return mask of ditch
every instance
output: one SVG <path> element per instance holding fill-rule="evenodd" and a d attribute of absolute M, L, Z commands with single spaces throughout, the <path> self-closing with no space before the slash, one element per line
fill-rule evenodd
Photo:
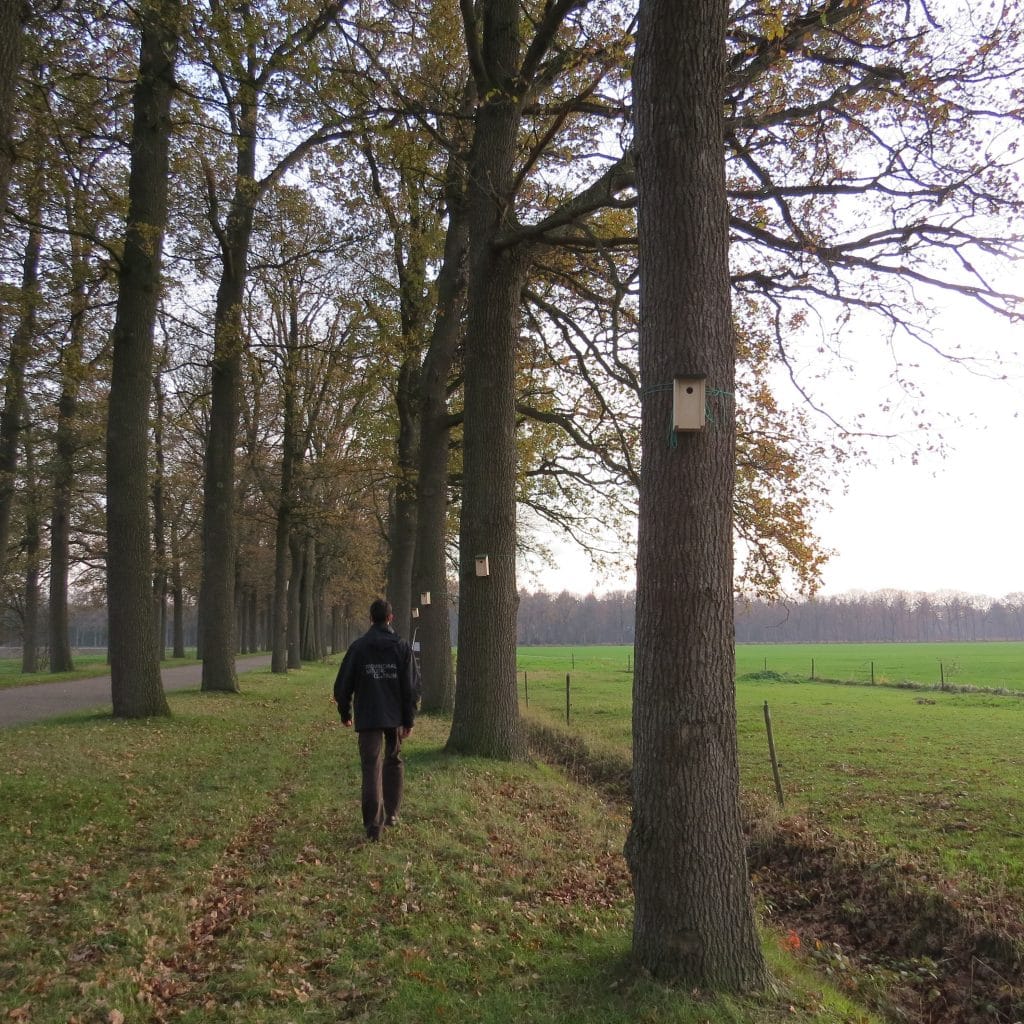
<path fill-rule="evenodd" d="M 1022 1024 L 1024 1020 L 1024 907 L 1010 899 L 963 890 L 950 879 L 931 874 L 913 861 L 845 841 L 796 817 L 773 822 L 768 807 L 747 807 L 745 813 L 752 886 L 763 917 L 782 936 L 784 946 L 828 976 L 830 982 L 891 1019 L 909 1024 Z M 621 803 L 629 802 L 630 768 L 620 757 L 592 754 L 582 739 L 528 718 L 530 743 L 535 755 L 566 770 L 575 779 L 599 789 L 608 799 Z"/>

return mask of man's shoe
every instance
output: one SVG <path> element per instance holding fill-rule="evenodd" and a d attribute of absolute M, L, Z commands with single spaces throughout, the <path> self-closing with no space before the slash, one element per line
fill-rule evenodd
<path fill-rule="evenodd" d="M 376 826 L 371 826 L 366 829 L 366 835 L 368 840 L 372 842 L 377 842 L 380 838 L 380 828 Z"/>
<path fill-rule="evenodd" d="M 399 817 L 397 813 L 388 816 L 385 821 L 385 826 L 392 827 L 397 825 L 399 821 Z"/>

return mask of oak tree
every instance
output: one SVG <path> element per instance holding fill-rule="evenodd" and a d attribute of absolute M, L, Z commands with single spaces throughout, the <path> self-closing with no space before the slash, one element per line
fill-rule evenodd
<path fill-rule="evenodd" d="M 131 161 L 128 190 L 129 201 L 124 249 L 118 271 L 118 297 L 114 329 L 107 439 L 107 590 L 110 630 L 110 660 L 114 716 L 132 718 L 170 714 L 160 677 L 153 627 L 151 535 L 149 525 L 149 422 L 153 364 L 153 342 L 161 275 L 161 255 L 166 224 L 169 183 L 170 112 L 174 86 L 174 63 L 180 35 L 181 0 L 148 0 L 139 6 L 141 37 L 138 78 L 134 89 Z"/>
<path fill-rule="evenodd" d="M 637 578 L 637 609 L 633 703 L 633 818 L 626 849 L 635 895 L 633 950 L 637 960 L 655 976 L 704 987 L 750 990 L 764 985 L 765 971 L 753 915 L 739 806 L 739 778 L 734 693 L 733 606 L 733 506 L 735 471 L 735 425 L 732 416 L 666 438 L 666 415 L 675 376 L 704 377 L 707 387 L 733 394 L 736 356 L 731 311 L 722 96 L 728 3 L 641 1 L 634 78 L 635 153 L 637 166 L 640 293 L 640 374 L 644 389 Z"/>

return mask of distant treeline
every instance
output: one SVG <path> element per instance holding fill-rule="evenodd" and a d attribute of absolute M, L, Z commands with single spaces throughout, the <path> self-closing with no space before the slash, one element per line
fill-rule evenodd
<path fill-rule="evenodd" d="M 1004 640 L 1024 642 L 1024 593 L 1011 594 L 998 600 L 954 592 L 927 594 L 886 590 L 787 602 L 737 600 L 735 608 L 736 640 L 741 643 L 920 642 Z M 518 643 L 522 645 L 609 644 L 633 644 L 635 619 L 635 591 L 614 591 L 601 596 L 522 590 L 518 616 Z M 70 607 L 70 645 L 76 648 L 106 647 L 106 608 L 94 605 Z M 21 640 L 18 618 L 10 613 L 0 623 L 0 642 L 15 648 Z M 190 606 L 185 612 L 185 644 L 191 648 L 195 643 L 195 611 Z M 457 632 L 457 606 L 452 611 L 452 643 Z M 252 642 L 242 646 L 242 651 L 263 649 L 265 644 Z"/>
<path fill-rule="evenodd" d="M 738 642 L 936 642 L 947 641 L 1024 640 L 1024 592 L 996 599 L 954 592 L 930 594 L 886 590 L 872 593 L 837 596 L 783 604 L 757 601 L 736 604 L 736 637 Z"/>
<path fill-rule="evenodd" d="M 872 593 L 854 594 L 787 602 L 739 600 L 735 603 L 736 642 L 822 643 L 833 642 L 924 642 L 1001 640 L 1024 641 L 1024 593 L 1013 594 L 998 600 L 953 592 L 927 594 L 887 590 Z M 523 645 L 591 644 L 632 644 L 634 635 L 635 592 L 617 591 L 602 596 L 520 591 L 518 642 Z"/>

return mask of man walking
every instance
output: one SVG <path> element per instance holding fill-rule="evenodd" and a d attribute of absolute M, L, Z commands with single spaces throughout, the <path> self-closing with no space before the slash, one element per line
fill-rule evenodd
<path fill-rule="evenodd" d="M 404 765 L 401 755 L 401 742 L 412 732 L 416 708 L 416 666 L 410 645 L 391 628 L 393 613 L 388 601 L 377 599 L 370 607 L 371 626 L 367 632 L 350 645 L 338 671 L 334 686 L 334 696 L 343 726 L 353 725 L 352 704 L 355 699 L 355 721 L 362 771 L 362 818 L 368 840 L 378 841 L 383 826 L 396 824 L 403 793 Z"/>

